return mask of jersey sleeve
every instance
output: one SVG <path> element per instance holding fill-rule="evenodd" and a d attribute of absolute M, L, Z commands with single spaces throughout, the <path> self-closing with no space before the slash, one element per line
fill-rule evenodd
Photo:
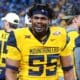
<path fill-rule="evenodd" d="M 21 53 L 18 47 L 17 46 L 16 39 L 14 33 L 15 32 L 11 32 L 8 39 L 7 44 L 7 58 L 15 60 L 20 60 L 21 58 L 20 52 Z"/>
<path fill-rule="evenodd" d="M 66 35 L 66 42 L 63 49 L 62 50 L 60 54 L 60 56 L 68 56 L 72 54 L 71 43 L 71 41 L 68 35 Z"/>
<path fill-rule="evenodd" d="M 64 47 L 64 51 L 63 49 L 60 55 L 61 56 L 68 56 L 72 54 L 72 51 L 69 45 L 67 44 L 65 48 Z"/>

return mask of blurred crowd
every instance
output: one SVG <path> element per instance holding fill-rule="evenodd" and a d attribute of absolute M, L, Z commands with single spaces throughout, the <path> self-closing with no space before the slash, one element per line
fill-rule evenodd
<path fill-rule="evenodd" d="M 29 7 L 33 4 L 40 3 L 44 3 L 42 4 L 46 3 L 50 4 L 53 8 L 54 9 L 56 14 L 55 17 L 56 19 L 60 13 L 64 13 L 66 15 L 77 15 L 80 11 L 80 0 L 0 0 L 0 18 L 1 18 L 6 14 L 9 12 L 13 12 L 17 13 L 20 17 L 21 19 L 21 23 L 20 21 L 19 27 L 22 27 L 24 23 L 24 18 L 26 14 Z M 3 23 L 1 20 L 0 23 L 0 29 L 3 25 Z M 53 22 L 54 24 L 54 21 Z"/>

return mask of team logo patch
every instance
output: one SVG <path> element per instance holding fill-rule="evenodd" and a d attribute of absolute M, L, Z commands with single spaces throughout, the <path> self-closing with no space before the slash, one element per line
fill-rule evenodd
<path fill-rule="evenodd" d="M 57 31 L 52 34 L 56 36 L 57 36 L 61 34 L 61 32 L 59 31 Z"/>
<path fill-rule="evenodd" d="M 31 38 L 31 36 L 29 35 L 25 35 L 25 38 Z"/>

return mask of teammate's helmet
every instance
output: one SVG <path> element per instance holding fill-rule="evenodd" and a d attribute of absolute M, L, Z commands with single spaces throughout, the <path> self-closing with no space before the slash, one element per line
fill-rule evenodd
<path fill-rule="evenodd" d="M 5 14 L 7 15 L 0 20 L 5 20 L 13 24 L 19 24 L 20 19 L 18 15 L 15 13 L 7 13 L 9 14 Z"/>

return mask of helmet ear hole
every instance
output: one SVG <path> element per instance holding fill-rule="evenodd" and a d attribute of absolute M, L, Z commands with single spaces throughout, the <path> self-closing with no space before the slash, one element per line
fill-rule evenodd
<path fill-rule="evenodd" d="M 15 23 L 19 23 L 19 21 L 18 20 L 14 20 Z"/>

